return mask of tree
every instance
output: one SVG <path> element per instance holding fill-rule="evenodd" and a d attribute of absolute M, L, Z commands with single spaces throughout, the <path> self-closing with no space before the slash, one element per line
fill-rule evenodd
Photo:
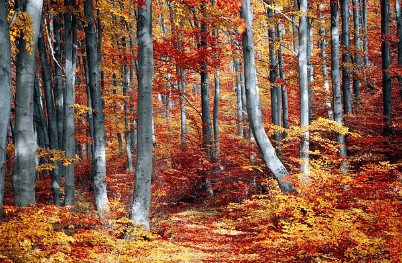
<path fill-rule="evenodd" d="M 14 168 L 12 179 L 14 195 L 14 203 L 18 206 L 28 206 L 35 203 L 35 156 L 37 147 L 33 127 L 33 102 L 34 82 L 36 66 L 36 58 L 37 42 L 40 28 L 42 9 L 42 0 L 28 0 L 25 5 L 25 12 L 31 17 L 32 25 L 32 39 L 33 43 L 32 47 L 23 37 L 20 38 L 19 43 L 16 66 L 17 67 L 16 82 L 16 94 L 15 101 L 16 107 L 15 114 L 16 118 L 15 129 L 15 145 Z"/>
<path fill-rule="evenodd" d="M 348 63 L 350 63 L 350 54 L 349 56 L 350 48 L 349 22 L 349 0 L 341 0 L 341 12 L 342 28 L 342 32 L 341 43 L 344 50 L 342 54 L 342 63 L 343 61 L 342 70 L 342 87 L 343 95 L 344 113 L 347 114 L 352 113 L 351 93 L 350 80 L 350 72 L 347 66 Z"/>
<path fill-rule="evenodd" d="M 287 181 L 288 172 L 276 155 L 275 150 L 268 138 L 261 121 L 261 110 L 259 107 L 259 98 L 258 93 L 255 60 L 253 34 L 251 28 L 252 22 L 252 18 L 250 0 L 243 0 L 241 7 L 241 16 L 244 20 L 246 25 L 246 29 L 242 34 L 244 69 L 247 106 L 247 112 L 249 117 L 250 125 L 257 143 L 261 152 L 266 165 L 274 175 L 282 191 L 286 193 L 294 192 L 293 184 Z"/>
<path fill-rule="evenodd" d="M 56 110 L 54 105 L 54 101 L 52 92 L 51 73 L 51 68 L 48 62 L 47 51 L 44 39 L 43 32 L 43 27 L 42 25 L 38 41 L 38 45 L 40 56 L 41 65 L 42 71 L 42 78 L 43 82 L 46 105 L 48 122 L 50 149 L 58 149 L 58 141 L 59 141 L 57 129 L 57 125 Z M 59 169 L 53 169 L 51 172 L 52 180 L 53 200 L 55 205 L 59 205 L 61 201 L 61 174 Z M 56 161 L 56 165 L 60 167 L 60 163 Z"/>
<path fill-rule="evenodd" d="M 383 76 L 382 80 L 383 100 L 383 106 L 385 119 L 385 125 L 384 134 L 389 136 L 392 132 L 391 125 L 392 105 L 391 84 L 391 73 L 389 72 L 390 66 L 390 61 L 389 38 L 389 11 L 390 7 L 389 4 L 389 0 L 381 0 L 381 33 L 383 38 L 381 46 L 382 54 L 382 66 Z"/>
<path fill-rule="evenodd" d="M 330 6 L 331 18 L 331 61 L 332 91 L 333 95 L 334 119 L 337 123 L 342 125 L 343 120 L 342 105 L 342 101 L 340 79 L 340 59 L 339 36 L 339 7 L 338 0 L 331 0 Z M 341 134 L 337 133 L 336 137 L 339 144 L 339 149 L 338 154 L 345 159 L 346 155 L 345 136 Z"/>
<path fill-rule="evenodd" d="M 95 23 L 92 0 L 86 0 L 84 3 L 84 10 L 85 16 L 88 20 L 88 24 L 84 27 L 86 40 L 86 47 L 89 77 L 88 84 L 90 91 L 93 110 L 94 140 L 92 164 L 92 171 L 94 183 L 94 193 L 96 206 L 97 210 L 102 212 L 108 210 L 108 199 L 106 185 L 106 138 L 104 124 L 103 104 L 99 78 L 100 78 L 99 69 L 101 44 L 101 39 L 97 41 L 94 22 Z M 98 30 L 102 30 L 99 27 Z"/>
<path fill-rule="evenodd" d="M 9 0 L 5 0 L 0 2 L 0 23 L 0 95 L 1 93 L 0 100 L 0 223 L 3 207 L 4 183 L 5 176 L 6 154 L 8 134 L 8 130 L 10 118 L 11 106 L 11 52 L 9 30 L 9 24 L 7 20 L 9 9 Z"/>
<path fill-rule="evenodd" d="M 134 198 L 131 213 L 131 219 L 137 224 L 142 225 L 146 230 L 150 230 L 149 221 L 151 194 L 152 160 L 152 107 L 153 49 L 152 24 L 152 0 L 147 0 L 144 6 L 138 7 L 137 16 L 137 30 L 138 52 L 138 87 L 137 122 L 138 129 L 137 138 L 137 160 L 135 181 L 134 190 Z"/>
<path fill-rule="evenodd" d="M 302 129 L 301 139 L 300 146 L 300 156 L 301 162 L 300 169 L 300 173 L 305 174 L 309 174 L 309 140 L 309 131 L 306 129 L 309 124 L 309 116 L 310 112 L 309 101 L 308 73 L 307 71 L 308 49 L 308 30 L 307 7 L 307 0 L 301 0 L 300 3 L 300 10 L 301 14 L 299 24 L 299 51 L 298 55 L 299 63 L 299 77 L 300 99 L 300 125 Z"/>

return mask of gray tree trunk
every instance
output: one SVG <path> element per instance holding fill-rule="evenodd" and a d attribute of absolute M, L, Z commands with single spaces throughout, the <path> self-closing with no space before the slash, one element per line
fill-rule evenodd
<path fill-rule="evenodd" d="M 64 46 L 65 66 L 64 71 L 66 79 L 65 82 L 65 90 L 64 106 L 63 108 L 65 113 L 64 118 L 65 127 L 64 131 L 65 141 L 65 147 L 66 157 L 73 158 L 75 157 L 75 126 L 74 109 L 73 107 L 75 103 L 75 84 L 76 58 L 74 49 L 77 49 L 76 39 L 72 36 L 77 33 L 73 32 L 77 30 L 71 10 L 70 8 L 64 16 Z M 65 168 L 65 192 L 64 205 L 75 205 L 75 189 L 74 166 L 74 161 Z M 71 8 L 69 0 L 66 0 L 66 4 Z"/>
<path fill-rule="evenodd" d="M 239 68 L 239 63 L 237 59 L 233 60 L 233 64 L 234 70 L 236 73 L 235 82 L 236 88 L 236 92 L 237 104 L 236 102 L 237 112 L 238 130 L 237 135 L 242 137 L 244 136 L 243 129 L 243 116 L 242 97 L 242 88 L 240 80 L 240 76 L 241 74 Z"/>
<path fill-rule="evenodd" d="M 56 111 L 52 91 L 51 73 L 51 69 L 48 60 L 47 53 L 47 49 L 44 41 L 43 30 L 42 26 L 38 41 L 38 45 L 40 56 L 42 71 L 42 75 L 44 90 L 46 105 L 48 121 L 49 138 L 50 148 L 53 149 L 58 149 L 58 135 L 57 124 Z M 59 169 L 53 169 L 51 172 L 53 197 L 53 201 L 55 205 L 60 205 L 61 201 L 61 175 Z M 60 168 L 60 162 L 56 162 L 55 165 Z"/>
<path fill-rule="evenodd" d="M 359 5 L 359 1 L 357 0 L 352 0 L 353 4 L 353 8 L 354 28 L 354 40 L 356 52 L 355 53 L 354 62 L 356 66 L 356 71 L 354 74 L 353 81 L 354 103 L 356 106 L 359 105 L 360 87 L 359 75 L 361 63 L 360 54 L 358 53 L 360 50 L 360 24 Z"/>
<path fill-rule="evenodd" d="M 349 0 L 341 0 L 341 12 L 342 28 L 342 32 L 341 43 L 345 50 L 342 55 L 342 63 L 350 63 L 350 54 L 349 56 L 350 48 L 349 22 Z M 342 88 L 343 94 L 344 114 L 352 113 L 352 103 L 351 94 L 350 79 L 351 79 L 349 70 L 346 66 L 342 66 Z"/>
<path fill-rule="evenodd" d="M 16 96 L 15 100 L 16 110 L 15 114 L 16 118 L 14 169 L 12 176 L 12 180 L 14 193 L 14 202 L 16 206 L 28 206 L 35 203 L 35 157 L 37 146 L 34 133 L 33 124 L 33 102 L 34 82 L 36 66 L 36 58 L 37 42 L 40 29 L 42 10 L 42 0 L 27 0 L 25 8 L 26 12 L 31 16 L 32 24 L 34 32 L 32 39 L 34 44 L 31 51 L 26 50 L 27 42 L 21 37 L 19 43 L 16 67 L 17 67 L 16 84 Z"/>
<path fill-rule="evenodd" d="M 247 106 L 247 110 L 251 128 L 264 160 L 267 166 L 274 175 L 274 176 L 278 182 L 281 189 L 284 193 L 294 192 L 292 183 L 287 181 L 288 173 L 285 167 L 276 155 L 274 147 L 272 146 L 261 122 L 261 110 L 259 107 L 259 101 L 255 60 L 253 34 L 251 29 L 252 21 L 252 17 L 250 0 L 243 0 L 241 8 L 241 17 L 245 20 L 247 30 L 242 34 L 245 80 Z"/>
<path fill-rule="evenodd" d="M 127 100 L 129 87 L 129 81 L 133 81 L 129 79 L 129 72 L 128 65 L 124 63 L 123 68 L 124 77 L 123 90 L 123 94 L 126 99 L 125 98 L 124 105 L 124 112 L 125 130 L 124 134 L 125 138 L 125 144 L 127 159 L 127 170 L 129 171 L 133 171 L 133 164 L 131 152 L 131 142 L 130 129 L 130 125 L 128 117 L 129 111 L 128 107 L 129 107 Z M 127 52 L 126 45 L 126 40 L 124 37 L 122 40 L 123 46 L 123 47 Z"/>
<path fill-rule="evenodd" d="M 54 67 L 55 69 L 54 84 L 55 82 L 54 92 L 56 111 L 57 122 L 58 136 L 58 150 L 66 150 L 62 148 L 63 143 L 63 123 L 64 117 L 63 112 L 64 112 L 63 108 L 64 102 L 63 104 L 64 99 L 63 97 L 64 85 L 62 77 L 62 70 L 61 66 L 62 56 L 61 42 L 62 22 L 62 14 L 57 14 L 54 20 L 54 35 L 55 43 L 54 41 L 55 63 Z M 60 166 L 60 171 L 63 175 L 64 166 Z"/>
<path fill-rule="evenodd" d="M 131 218 L 135 223 L 143 226 L 146 230 L 150 229 L 149 223 L 151 192 L 152 162 L 152 119 L 153 114 L 152 105 L 153 49 L 152 24 L 152 0 L 146 0 L 146 5 L 138 8 L 137 19 L 137 36 L 139 57 L 138 66 L 138 98 L 137 111 L 138 125 L 137 148 L 137 157 L 136 176 L 134 190 L 134 199 L 131 214 Z"/>
<path fill-rule="evenodd" d="M 300 99 L 300 125 L 302 129 L 301 139 L 300 146 L 300 157 L 301 161 L 300 168 L 300 173 L 305 174 L 309 174 L 309 132 L 306 128 L 309 124 L 309 99 L 308 76 L 307 68 L 308 52 L 308 33 L 307 4 L 307 0 L 300 0 L 300 12 L 301 12 L 299 24 L 299 57 L 298 55 L 299 63 L 299 77 Z"/>
<path fill-rule="evenodd" d="M 362 20 L 362 25 L 363 43 L 363 47 L 364 55 L 365 53 L 363 60 L 364 60 L 364 64 L 367 68 L 369 65 L 368 52 L 368 48 L 367 41 L 368 43 L 367 30 L 367 4 L 366 0 L 362 0 L 362 10 L 361 14 Z"/>
<path fill-rule="evenodd" d="M 333 116 L 332 105 L 330 99 L 330 91 L 328 74 L 327 59 L 327 55 L 326 51 L 327 47 L 327 41 L 324 37 L 318 44 L 319 49 L 320 48 L 321 52 L 320 56 L 322 59 L 322 69 L 324 80 L 324 84 L 326 95 L 326 104 L 328 111 L 328 118 L 333 121 Z M 326 34 L 326 29 L 322 27 L 319 31 L 320 36 L 325 36 Z M 323 10 L 323 4 L 318 4 L 318 10 Z M 320 18 L 322 19 L 322 23 L 326 22 L 324 21 L 324 15 L 320 14 Z"/>
<path fill-rule="evenodd" d="M 93 118 L 94 132 L 92 173 L 94 182 L 94 194 L 97 211 L 103 212 L 108 210 L 108 200 L 106 184 L 106 138 L 104 124 L 103 103 L 99 78 L 100 78 L 99 70 L 100 56 L 100 39 L 97 40 L 96 31 L 95 33 L 93 2 L 92 0 L 86 0 L 84 3 L 84 13 L 89 22 L 85 28 L 86 47 L 89 77 L 88 85 L 89 85 L 93 110 Z"/>
<path fill-rule="evenodd" d="M 385 119 L 385 123 L 384 134 L 389 135 L 392 133 L 391 124 L 392 107 L 391 84 L 391 73 L 389 72 L 390 66 L 390 61 L 389 38 L 389 11 L 390 9 L 389 0 L 381 0 L 381 32 L 384 39 L 382 43 L 382 64 L 383 76 L 382 80 L 383 98 L 383 106 Z"/>
<path fill-rule="evenodd" d="M 342 100 L 340 80 L 340 57 L 339 34 L 339 7 L 338 0 L 333 0 L 330 5 L 331 19 L 331 68 L 332 84 L 334 115 L 334 119 L 337 123 L 342 125 L 343 121 L 342 104 Z M 336 137 L 339 144 L 339 155 L 345 159 L 346 155 L 345 136 L 341 134 L 337 134 Z"/>
<path fill-rule="evenodd" d="M 283 128 L 288 129 L 289 129 L 289 120 L 288 103 L 288 99 L 286 85 L 287 84 L 283 84 L 280 91 L 282 104 L 282 112 L 283 112 L 282 116 Z M 282 38 L 284 25 L 282 24 L 278 24 L 278 30 L 277 28 L 280 45 L 278 52 L 279 77 L 283 80 L 287 79 L 286 78 L 286 75 L 284 70 L 283 49 L 282 42 L 283 44 L 283 42 Z M 283 138 L 285 139 L 284 143 L 288 143 L 287 139 L 288 135 L 286 129 L 283 133 Z M 280 111 L 280 106 L 279 109 Z"/>
<path fill-rule="evenodd" d="M 402 15 L 401 4 L 400 0 L 396 0 L 395 3 L 396 18 L 397 24 L 398 44 L 398 66 L 401 67 L 402 67 Z M 402 76 L 397 76 L 399 84 L 399 87 L 401 99 L 402 99 Z"/>
<path fill-rule="evenodd" d="M 7 139 L 11 108 L 11 50 L 9 32 L 9 25 L 7 21 L 9 10 L 9 0 L 0 1 L 0 72 L 0 145 L 0 224 L 3 206 L 4 188 L 6 157 Z"/>
<path fill-rule="evenodd" d="M 186 109 L 185 105 L 186 101 L 186 91 L 185 74 L 185 70 L 181 69 L 177 69 L 178 75 L 178 84 L 180 92 L 180 108 L 181 132 L 181 144 L 183 149 L 185 149 L 187 144 L 187 132 L 186 113 Z"/>

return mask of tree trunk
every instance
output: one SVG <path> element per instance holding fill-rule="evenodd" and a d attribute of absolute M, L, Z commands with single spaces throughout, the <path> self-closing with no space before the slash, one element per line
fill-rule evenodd
<path fill-rule="evenodd" d="M 48 121 L 49 137 L 50 145 L 50 149 L 58 149 L 58 135 L 57 124 L 56 111 L 53 98 L 52 90 L 51 73 L 51 69 L 48 62 L 46 45 L 45 45 L 43 33 L 43 26 L 41 29 L 38 41 L 38 46 L 40 54 L 41 65 L 42 69 L 42 75 L 44 90 L 46 105 Z M 59 169 L 54 169 L 50 172 L 52 180 L 53 201 L 55 205 L 60 205 L 61 201 L 61 175 Z M 61 166 L 60 162 L 56 162 L 55 164 L 58 168 Z"/>
<path fill-rule="evenodd" d="M 236 102 L 237 112 L 238 130 L 237 135 L 242 137 L 244 136 L 243 129 L 243 120 L 242 93 L 242 88 L 240 80 L 240 76 L 241 74 L 239 68 L 239 63 L 237 59 L 235 59 L 234 61 L 233 59 L 233 64 L 234 70 L 236 74 L 235 80 L 236 90 L 235 88 L 236 92 L 237 104 Z"/>
<path fill-rule="evenodd" d="M 396 0 L 395 3 L 396 16 L 397 24 L 398 44 L 398 66 L 401 67 L 402 67 L 402 15 L 401 4 L 400 0 Z M 400 94 L 402 100 L 402 76 L 400 75 L 396 77 L 398 78 L 398 79 Z"/>
<path fill-rule="evenodd" d="M 71 9 L 68 10 L 64 17 L 64 44 L 65 66 L 64 70 L 66 79 L 65 84 L 65 91 L 64 106 L 63 108 L 65 113 L 64 117 L 65 129 L 65 147 L 66 157 L 73 158 L 75 157 L 75 126 L 74 109 L 73 107 L 75 103 L 75 74 L 76 56 L 74 56 L 74 50 L 77 46 L 73 38 L 73 32 L 77 30 L 74 20 Z M 64 202 L 66 206 L 75 204 L 75 189 L 74 166 L 74 161 L 65 168 L 65 195 Z M 69 0 L 66 0 L 66 5 L 71 8 Z"/>
<path fill-rule="evenodd" d="M 307 128 L 309 124 L 309 96 L 307 64 L 308 57 L 308 35 L 307 4 L 307 0 L 300 0 L 300 10 L 301 14 L 299 24 L 299 77 L 300 99 L 300 125 L 302 129 L 301 139 L 300 146 L 300 157 L 301 161 L 300 168 L 300 173 L 305 174 L 309 174 L 309 132 Z"/>
<path fill-rule="evenodd" d="M 30 51 L 26 49 L 27 42 L 21 37 L 19 43 L 16 67 L 17 67 L 16 82 L 16 96 L 15 100 L 16 110 L 15 114 L 16 118 L 14 169 L 12 176 L 14 195 L 14 202 L 16 206 L 28 206 L 35 203 L 35 156 L 37 147 L 33 127 L 33 100 L 34 82 L 36 66 L 36 56 L 37 42 L 40 28 L 43 0 L 27 0 L 25 10 L 31 17 L 34 33 L 32 37 L 33 44 Z"/>
<path fill-rule="evenodd" d="M 346 64 L 346 63 L 350 63 L 350 54 L 349 56 L 350 48 L 349 22 L 349 0 L 341 0 L 341 12 L 342 28 L 342 32 L 341 43 L 344 49 L 342 56 L 342 62 Z M 351 79 L 349 70 L 346 65 L 342 67 L 342 88 L 343 94 L 344 114 L 352 113 L 351 93 L 350 80 Z"/>
<path fill-rule="evenodd" d="M 389 11 L 390 7 L 389 4 L 389 0 L 381 0 L 381 32 L 384 39 L 382 43 L 382 64 L 383 76 L 382 80 L 383 98 L 383 106 L 385 119 L 385 123 L 384 134 L 387 136 L 392 133 L 391 122 L 392 109 L 391 90 L 391 75 L 389 71 L 390 67 L 390 61 L 389 38 Z"/>
<path fill-rule="evenodd" d="M 326 47 L 327 42 L 326 38 L 323 38 L 318 44 L 319 49 L 320 48 L 321 52 L 320 56 L 322 59 L 322 69 L 324 80 L 324 84 L 326 95 L 326 104 L 328 111 L 328 118 L 333 121 L 333 114 L 332 107 L 330 99 L 330 91 L 328 74 L 327 59 L 327 55 L 326 51 L 327 45 Z M 324 37 L 326 34 L 326 29 L 322 27 L 319 31 L 319 34 Z M 323 10 L 323 4 L 318 4 L 318 10 Z M 324 17 L 321 13 L 320 16 L 322 23 L 326 22 L 325 21 Z"/>
<path fill-rule="evenodd" d="M 84 27 L 86 40 L 86 48 L 88 65 L 89 79 L 88 83 L 89 85 L 93 110 L 93 123 L 94 127 L 92 169 L 94 184 L 94 194 L 97 211 L 103 212 L 108 211 L 108 200 L 105 177 L 106 179 L 106 138 L 104 124 L 103 103 L 99 78 L 100 48 L 100 38 L 98 44 L 94 24 L 93 0 L 86 0 L 84 3 L 84 10 L 85 16 L 89 21 L 86 27 Z"/>
<path fill-rule="evenodd" d="M 151 194 L 152 156 L 152 105 L 153 49 L 152 24 L 152 0 L 146 0 L 146 5 L 138 8 L 137 19 L 137 36 L 139 57 L 138 66 L 138 99 L 137 110 L 138 126 L 137 149 L 137 155 L 136 176 L 134 190 L 134 199 L 131 214 L 131 218 L 135 223 L 143 226 L 146 230 L 150 230 L 149 221 Z"/>
<path fill-rule="evenodd" d="M 359 5 L 358 0 L 352 0 L 353 4 L 353 8 L 354 28 L 354 33 L 355 53 L 354 62 L 356 66 L 356 71 L 354 74 L 353 82 L 354 102 L 355 106 L 359 106 L 360 86 L 359 75 L 361 63 L 359 51 L 360 51 L 360 22 L 359 9 Z"/>
<path fill-rule="evenodd" d="M 339 7 L 338 0 L 331 0 L 330 10 L 331 14 L 331 68 L 332 84 L 334 115 L 334 119 L 337 123 L 342 125 L 343 121 L 342 106 L 342 100 L 340 80 L 340 59 L 339 36 Z M 339 155 L 345 159 L 346 155 L 345 136 L 338 133 L 336 137 L 339 144 Z"/>
<path fill-rule="evenodd" d="M 57 122 L 58 136 L 58 150 L 66 150 L 62 148 L 63 143 L 63 121 L 64 117 L 63 112 L 64 112 L 63 108 L 64 102 L 63 104 L 64 99 L 63 97 L 64 85 L 62 77 L 62 70 L 61 66 L 62 56 L 61 44 L 62 20 L 62 14 L 57 14 L 54 20 L 54 35 L 55 41 L 54 43 L 55 61 L 54 69 L 55 68 L 54 84 L 55 82 L 54 92 L 56 111 Z M 64 166 L 60 166 L 60 173 L 63 174 Z"/>
<path fill-rule="evenodd" d="M 363 42 L 363 50 L 365 55 L 364 56 L 364 64 L 367 68 L 369 65 L 368 52 L 368 48 L 367 41 L 368 43 L 367 30 L 367 4 L 366 0 L 362 0 L 362 16 L 361 14 L 362 20 L 362 24 Z M 399 0 L 395 0 L 397 1 Z"/>
<path fill-rule="evenodd" d="M 267 166 L 274 175 L 277 180 L 282 191 L 286 193 L 295 192 L 292 183 L 287 181 L 288 173 L 285 167 L 276 155 L 275 150 L 268 138 L 262 125 L 261 119 L 261 109 L 258 107 L 259 103 L 255 62 L 254 47 L 253 35 L 251 30 L 252 20 L 250 0 L 243 0 L 241 8 L 241 16 L 244 20 L 246 24 L 246 31 L 242 35 L 243 48 L 245 80 L 246 93 L 248 116 L 254 136 L 262 154 L 264 160 Z"/>
<path fill-rule="evenodd" d="M 185 70 L 177 68 L 178 76 L 178 84 L 180 92 L 180 108 L 181 132 L 181 144 L 183 149 L 185 149 L 187 145 L 187 131 L 186 114 L 186 110 L 185 106 L 186 100 L 186 91 L 185 74 Z"/>
<path fill-rule="evenodd" d="M 133 171 L 133 165 L 131 151 L 131 146 L 130 125 L 128 117 L 129 113 L 129 109 L 128 108 L 129 106 L 127 101 L 128 99 L 129 81 L 133 81 L 129 79 L 128 65 L 124 64 L 123 67 L 124 78 L 123 89 L 123 94 L 125 98 L 124 105 L 124 114 L 125 130 L 124 134 L 125 140 L 125 144 L 127 159 L 127 171 Z M 126 40 L 124 37 L 122 40 L 123 46 L 123 48 L 127 51 L 128 51 L 126 47 Z"/>
<path fill-rule="evenodd" d="M 0 1 L 0 5 L 3 6 L 0 10 L 0 95 L 1 93 L 0 100 L 0 224 L 2 214 L 4 191 L 4 186 L 6 163 L 6 154 L 8 129 L 10 120 L 11 104 L 11 50 L 9 32 L 9 25 L 7 21 L 9 10 L 9 0 Z"/>

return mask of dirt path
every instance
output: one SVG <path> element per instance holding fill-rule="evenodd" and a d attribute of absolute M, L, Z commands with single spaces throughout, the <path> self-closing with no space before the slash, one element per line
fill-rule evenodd
<path fill-rule="evenodd" d="M 165 236 L 176 245 L 190 249 L 193 256 L 186 262 L 261 262 L 261 257 L 257 254 L 249 254 L 247 248 L 251 243 L 254 233 L 235 230 L 230 224 L 235 221 L 218 217 L 221 215 L 214 210 L 198 211 L 192 210 L 176 214 L 169 219 L 170 223 L 170 229 L 168 229 Z"/>

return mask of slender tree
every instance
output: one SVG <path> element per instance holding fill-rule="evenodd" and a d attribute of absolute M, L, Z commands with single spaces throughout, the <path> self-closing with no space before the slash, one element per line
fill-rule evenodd
<path fill-rule="evenodd" d="M 288 180 L 287 182 L 288 172 L 276 155 L 275 150 L 270 141 L 266 133 L 262 124 L 262 115 L 261 110 L 259 107 L 260 102 L 259 101 L 255 60 L 253 34 L 251 29 L 252 21 L 251 7 L 250 0 L 243 0 L 241 8 L 241 16 L 244 20 L 246 24 L 246 30 L 242 35 L 245 81 L 247 105 L 247 110 L 251 128 L 264 160 L 267 166 L 274 175 L 274 176 L 278 182 L 281 189 L 284 193 L 294 192 L 293 185 Z"/>
<path fill-rule="evenodd" d="M 342 101 L 340 79 L 340 58 L 339 35 L 339 5 L 338 0 L 331 0 L 330 4 L 331 20 L 331 56 L 332 54 L 331 63 L 332 89 L 333 97 L 334 119 L 337 123 L 342 125 L 343 120 L 342 105 Z M 345 136 L 338 133 L 336 137 L 339 144 L 339 155 L 345 159 L 346 155 Z"/>
<path fill-rule="evenodd" d="M 395 9 L 397 24 L 398 44 L 398 66 L 401 67 L 402 67 L 402 13 L 401 4 L 400 0 L 396 0 L 395 3 Z M 399 87 L 401 99 L 402 99 L 402 76 L 400 75 L 398 76 L 397 76 L 399 84 Z"/>
<path fill-rule="evenodd" d="M 356 67 L 356 69 L 354 73 L 353 82 L 354 104 L 357 105 L 359 104 L 360 88 L 359 74 L 360 70 L 361 62 L 359 51 L 360 51 L 360 24 L 359 5 L 358 0 L 352 0 L 353 4 L 353 10 L 354 32 L 354 40 L 355 48 L 354 63 Z"/>
<path fill-rule="evenodd" d="M 307 0 L 300 0 L 300 12 L 301 12 L 299 24 L 299 57 L 298 55 L 299 63 L 299 77 L 300 99 L 300 125 L 302 129 L 301 139 L 300 146 L 300 156 L 301 162 L 300 169 L 300 173 L 305 174 L 309 174 L 309 132 L 307 128 L 309 124 L 309 114 L 310 110 L 309 107 L 308 74 L 307 70 L 308 50 L 308 31 L 307 8 Z"/>
<path fill-rule="evenodd" d="M 137 13 L 137 30 L 138 52 L 138 92 L 137 115 L 138 120 L 137 151 L 137 156 L 136 175 L 134 189 L 134 197 L 131 214 L 131 219 L 136 223 L 142 225 L 145 229 L 150 230 L 149 221 L 151 194 L 152 160 L 152 105 L 153 49 L 152 24 L 152 0 L 146 0 L 146 5 L 139 7 Z"/>
<path fill-rule="evenodd" d="M 14 169 L 12 176 L 13 189 L 14 193 L 14 203 L 18 206 L 28 206 L 35 203 L 35 156 L 37 147 L 33 127 L 33 102 L 34 82 L 36 66 L 36 58 L 37 42 L 40 28 L 43 0 L 27 0 L 24 9 L 31 17 L 33 33 L 32 38 L 34 44 L 30 45 L 22 36 L 19 41 L 17 60 L 16 65 L 17 69 L 16 80 L 16 96 L 15 100 L 16 110 L 15 114 L 16 118 Z M 30 46 L 30 51 L 25 47 Z M 23 4 L 22 0 L 19 4 Z"/>
<path fill-rule="evenodd" d="M 9 31 L 9 25 L 7 21 L 9 10 L 9 0 L 0 1 L 0 95 L 1 93 L 0 100 L 0 223 L 1 219 L 3 204 L 4 188 L 4 184 L 6 164 L 6 153 L 9 122 L 10 122 L 11 100 L 11 51 Z"/>
<path fill-rule="evenodd" d="M 343 95 L 344 113 L 347 114 L 352 113 L 351 87 L 350 86 L 350 72 L 347 66 L 348 63 L 350 63 L 350 54 L 349 56 L 350 48 L 349 22 L 349 0 L 341 0 L 341 12 L 342 28 L 342 32 L 341 43 L 344 50 L 342 54 L 342 61 L 344 64 L 342 67 L 342 87 Z"/>
<path fill-rule="evenodd" d="M 90 91 L 93 110 L 94 140 L 92 164 L 92 171 L 94 183 L 94 193 L 97 210 L 102 212 L 108 210 L 108 200 L 105 177 L 106 179 L 106 138 L 104 124 L 103 106 L 100 82 L 99 65 L 100 61 L 101 39 L 97 38 L 95 30 L 95 23 L 92 0 L 86 0 L 84 3 L 84 10 L 85 16 L 88 20 L 88 24 L 85 26 L 86 48 L 88 65 L 89 79 L 88 84 Z"/>
<path fill-rule="evenodd" d="M 66 0 L 65 4 L 69 7 L 64 16 L 64 48 L 65 66 L 64 70 L 66 78 L 65 79 L 65 84 L 63 105 L 64 115 L 63 119 L 64 123 L 64 128 L 63 133 L 65 145 L 66 157 L 72 158 L 75 157 L 75 126 L 74 109 L 73 107 L 75 103 L 75 88 L 76 54 L 77 44 L 76 33 L 77 29 L 76 28 L 75 18 L 72 14 L 72 8 L 70 0 Z M 75 189 L 74 166 L 74 161 L 65 168 L 65 196 L 64 201 L 65 205 L 75 205 Z"/>
<path fill-rule="evenodd" d="M 42 78 L 44 89 L 45 98 L 46 104 L 49 135 L 49 141 L 51 149 L 58 149 L 58 139 L 57 124 L 56 111 L 52 92 L 51 73 L 51 68 L 49 64 L 47 54 L 47 50 L 44 39 L 43 32 L 43 27 L 42 25 L 38 41 L 38 45 L 40 56 L 41 65 L 42 71 Z M 52 181 L 53 201 L 55 205 L 60 205 L 61 201 L 61 174 L 59 169 L 54 169 L 49 173 L 51 173 Z M 60 167 L 60 162 L 55 162 L 56 166 Z"/>
<path fill-rule="evenodd" d="M 389 11 L 390 9 L 389 0 L 381 0 L 381 31 L 383 39 L 381 47 L 382 47 L 382 66 L 383 76 L 382 80 L 383 98 L 383 105 L 385 120 L 385 124 L 386 126 L 384 130 L 385 135 L 390 135 L 392 131 L 390 126 L 391 124 L 392 107 L 391 86 L 391 73 L 389 72 L 390 66 L 390 61 L 389 38 Z"/>

